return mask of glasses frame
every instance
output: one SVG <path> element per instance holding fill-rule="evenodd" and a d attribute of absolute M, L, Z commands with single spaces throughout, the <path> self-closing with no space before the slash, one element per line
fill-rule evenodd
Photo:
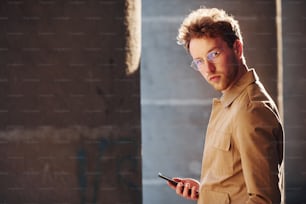
<path fill-rule="evenodd" d="M 216 48 L 212 50 L 213 51 L 208 52 L 206 56 L 206 60 L 211 63 L 215 63 L 217 58 L 219 57 L 222 52 L 222 49 L 220 48 Z M 206 61 L 202 58 L 195 58 L 197 59 L 193 59 L 190 65 L 194 70 L 199 71 L 200 69 L 200 65 L 201 67 L 204 63 Z"/>

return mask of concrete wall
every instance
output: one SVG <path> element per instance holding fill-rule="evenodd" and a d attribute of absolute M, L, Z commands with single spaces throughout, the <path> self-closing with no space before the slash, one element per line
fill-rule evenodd
<path fill-rule="evenodd" d="M 306 95 L 305 91 L 306 83 L 306 72 L 305 68 L 306 64 L 306 42 L 305 38 L 306 34 L 306 17 L 305 13 L 306 9 L 306 2 L 302 0 L 292 1 L 288 1 L 282 0 L 282 17 L 283 21 L 282 25 L 283 29 L 283 64 L 284 68 L 283 73 L 284 97 L 284 115 L 286 135 L 286 161 L 285 165 L 286 173 L 286 187 L 287 203 L 299 204 L 306 203 L 306 166 L 305 162 L 306 156 L 306 141 L 305 137 L 306 117 L 306 110 L 305 106 L 306 102 Z"/>
<path fill-rule="evenodd" d="M 194 203 L 177 197 L 173 191 L 167 188 L 166 184 L 156 176 L 159 171 L 167 175 L 199 178 L 202 155 L 203 142 L 211 106 L 211 99 L 218 96 L 201 77 L 198 73 L 189 68 L 190 58 L 183 49 L 176 44 L 177 29 L 185 15 L 202 5 L 222 8 L 235 16 L 240 22 L 242 33 L 244 37 L 244 47 L 248 66 L 256 68 L 260 78 L 276 102 L 280 98 L 284 99 L 284 111 L 286 138 L 286 181 L 287 203 L 305 203 L 305 152 L 305 141 L 303 133 L 305 126 L 305 95 L 304 91 L 305 83 L 305 1 L 282 1 L 283 17 L 283 47 L 284 66 L 283 75 L 284 81 L 278 81 L 277 58 L 276 5 L 275 1 L 264 0 L 260 1 L 210 1 L 196 0 L 192 1 L 178 0 L 143 0 L 142 11 L 142 66 L 141 75 L 143 156 L 143 199 L 145 204 L 156 203 Z M 284 92 L 278 94 L 277 83 L 283 84 Z"/>
<path fill-rule="evenodd" d="M 69 1 L 47 1 L 21 0 L 19 1 L 1 1 L 0 6 L 0 162 L 0 203 L 8 203 L 12 204 L 31 203 L 141 203 L 140 112 L 140 86 L 139 73 L 136 69 L 139 65 L 139 56 L 130 56 L 129 50 L 134 50 L 128 40 L 134 40 L 139 47 L 140 35 L 136 35 L 136 30 L 140 30 L 140 24 L 130 26 L 129 22 L 138 23 L 136 16 L 140 15 L 140 1 L 135 1 L 135 6 L 128 1 Z"/>

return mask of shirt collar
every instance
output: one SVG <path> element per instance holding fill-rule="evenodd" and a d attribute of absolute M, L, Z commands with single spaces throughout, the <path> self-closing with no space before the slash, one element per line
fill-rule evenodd
<path fill-rule="evenodd" d="M 259 80 L 259 79 L 254 69 L 250 69 L 228 90 L 224 93 L 220 99 L 221 102 L 224 107 L 227 107 L 232 104 L 232 103 L 240 94 L 247 86 L 254 82 Z"/>

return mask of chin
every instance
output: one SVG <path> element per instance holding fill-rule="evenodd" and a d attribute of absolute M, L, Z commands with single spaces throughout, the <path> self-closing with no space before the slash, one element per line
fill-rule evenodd
<path fill-rule="evenodd" d="M 221 92 L 225 89 L 223 89 L 219 87 L 214 86 L 214 89 L 217 91 Z"/>
<path fill-rule="evenodd" d="M 223 92 L 229 89 L 230 85 L 229 87 L 229 83 L 228 83 L 224 82 L 226 83 L 221 83 L 211 84 L 214 88 L 214 89 L 218 91 Z"/>
<path fill-rule="evenodd" d="M 220 84 L 211 84 L 216 91 L 220 91 L 220 92 L 225 90 L 224 86 L 223 86 Z"/>

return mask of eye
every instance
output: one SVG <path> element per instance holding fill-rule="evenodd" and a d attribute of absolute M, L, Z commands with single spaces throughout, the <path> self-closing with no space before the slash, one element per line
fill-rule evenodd
<path fill-rule="evenodd" d="M 204 60 L 200 58 L 198 59 L 194 59 L 194 63 L 198 66 L 201 66 L 199 65 L 203 64 Z"/>
<path fill-rule="evenodd" d="M 209 53 L 208 52 L 207 58 L 209 61 L 213 61 L 214 59 L 220 55 L 220 51 L 213 51 Z"/>

